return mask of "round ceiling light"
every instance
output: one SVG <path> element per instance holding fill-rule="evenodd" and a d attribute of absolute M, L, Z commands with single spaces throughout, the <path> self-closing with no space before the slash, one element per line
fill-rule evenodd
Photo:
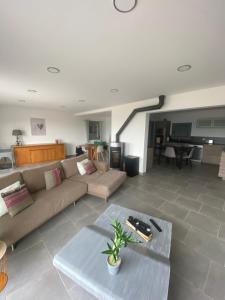
<path fill-rule="evenodd" d="M 115 9 L 118 11 L 122 13 L 126 13 L 130 12 L 135 8 L 137 4 L 137 0 L 113 0 L 113 4 Z"/>
<path fill-rule="evenodd" d="M 59 73 L 60 71 L 60 69 L 55 67 L 50 66 L 50 67 L 47 68 L 47 71 L 51 73 Z"/>
<path fill-rule="evenodd" d="M 177 68 L 177 71 L 181 72 L 185 72 L 190 70 L 192 67 L 193 66 L 186 64 L 188 65 L 182 65 Z"/>
<path fill-rule="evenodd" d="M 110 92 L 114 94 L 119 92 L 119 90 L 115 88 L 111 89 Z"/>
<path fill-rule="evenodd" d="M 28 89 L 27 91 L 31 93 L 37 93 L 37 90 L 33 89 Z"/>

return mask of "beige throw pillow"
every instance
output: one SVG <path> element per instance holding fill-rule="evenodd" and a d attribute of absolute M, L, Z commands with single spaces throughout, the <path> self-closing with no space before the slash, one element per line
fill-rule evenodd
<path fill-rule="evenodd" d="M 0 191 L 0 217 L 8 213 L 8 210 L 6 206 L 5 202 L 2 197 L 1 194 L 8 193 L 6 192 L 12 191 L 20 187 L 20 181 L 18 181 L 9 186 L 1 190 Z"/>
<path fill-rule="evenodd" d="M 77 162 L 77 167 L 80 174 L 81 175 L 85 175 L 86 173 L 85 166 L 88 162 L 88 159 L 85 159 L 80 162 Z"/>

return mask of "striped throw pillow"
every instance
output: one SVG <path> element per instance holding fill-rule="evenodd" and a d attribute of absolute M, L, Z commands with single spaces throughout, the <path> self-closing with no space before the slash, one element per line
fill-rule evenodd
<path fill-rule="evenodd" d="M 6 193 L 2 193 L 1 195 L 5 203 L 8 210 L 8 212 L 12 217 L 16 215 L 27 207 L 34 203 L 33 202 L 31 195 L 26 186 L 27 185 L 21 185 L 21 186 L 13 191 L 10 191 Z"/>
<path fill-rule="evenodd" d="M 59 168 L 54 168 L 56 169 L 53 169 L 49 171 L 47 171 L 44 173 L 46 186 L 46 190 L 49 190 L 56 186 L 60 185 L 62 180 L 61 179 L 61 172 Z"/>
<path fill-rule="evenodd" d="M 94 165 L 92 161 L 88 160 L 88 162 L 84 165 L 84 169 L 85 169 L 87 175 L 89 175 L 95 172 L 96 171 L 96 167 Z"/>

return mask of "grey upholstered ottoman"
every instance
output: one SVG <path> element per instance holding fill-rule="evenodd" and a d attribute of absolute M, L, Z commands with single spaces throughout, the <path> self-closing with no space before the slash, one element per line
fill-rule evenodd
<path fill-rule="evenodd" d="M 160 233 L 152 225 L 153 237 L 151 241 L 122 249 L 121 253 L 122 261 L 121 269 L 117 275 L 113 276 L 108 273 L 106 261 L 107 257 L 100 252 L 106 249 L 106 244 L 110 237 L 114 237 L 111 225 L 112 219 L 118 219 L 129 232 L 129 229 L 125 223 L 126 218 L 131 215 L 149 223 L 150 216 L 112 204 L 96 221 L 94 225 L 85 227 L 68 242 L 58 254 L 54 258 L 53 265 L 81 286 L 98 299 L 114 299 L 118 300 L 127 299 L 131 300 L 135 299 L 152 300 L 167 300 L 170 274 L 170 263 L 169 261 L 172 229 L 172 224 L 168 222 L 155 218 L 154 219 L 162 229 Z M 136 233 L 133 234 L 136 238 L 141 239 Z"/>

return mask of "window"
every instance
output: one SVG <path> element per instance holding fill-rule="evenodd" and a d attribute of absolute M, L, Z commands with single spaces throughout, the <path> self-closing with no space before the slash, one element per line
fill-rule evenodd
<path fill-rule="evenodd" d="M 88 121 L 88 139 L 91 140 L 100 140 L 101 138 L 101 123 L 98 121 Z"/>

